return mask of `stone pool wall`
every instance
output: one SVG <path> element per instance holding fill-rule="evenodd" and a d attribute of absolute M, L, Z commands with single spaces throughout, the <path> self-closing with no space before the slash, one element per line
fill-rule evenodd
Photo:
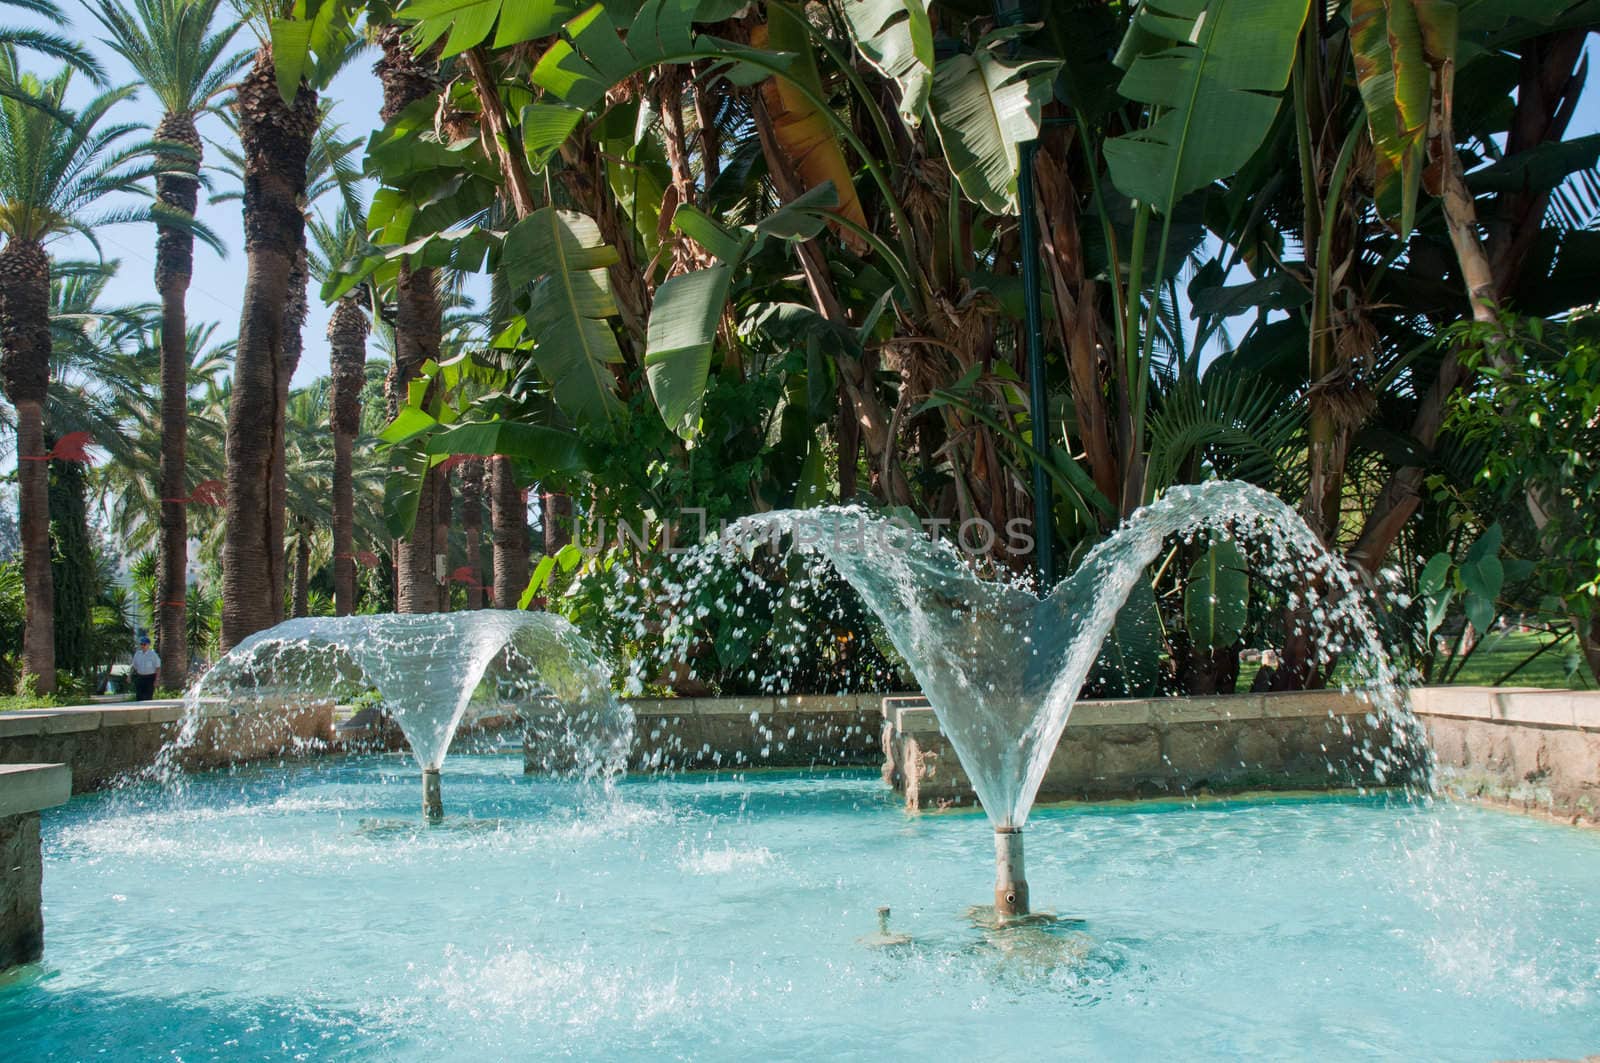
<path fill-rule="evenodd" d="M 1097 799 L 1250 789 L 1319 788 L 1378 781 L 1360 750 L 1364 743 L 1387 744 L 1388 736 L 1360 701 L 1334 691 L 1086 703 L 1077 706 L 1041 789 L 1041 800 Z M 886 777 L 917 808 L 971 802 L 971 790 L 931 711 L 913 696 L 856 695 L 632 700 L 637 737 L 630 767 L 643 771 L 723 769 L 748 767 L 882 766 Z M 1413 690 L 1412 704 L 1434 748 L 1439 781 L 1452 793 L 1582 823 L 1600 824 L 1600 694 L 1501 688 L 1450 687 Z M 0 713 L 0 764 L 63 763 L 71 766 L 74 793 L 95 790 L 149 767 L 177 729 L 183 706 L 175 701 Z M 323 702 L 301 706 L 274 729 L 216 707 L 178 763 L 188 770 L 344 748 L 402 749 L 393 727 L 380 727 L 361 741 L 333 737 L 333 705 Z M 456 749 L 513 748 L 518 722 L 507 719 L 508 728 L 458 735 Z"/>
<path fill-rule="evenodd" d="M 1362 751 L 1389 747 L 1389 726 L 1375 718 L 1367 702 L 1335 692 L 1297 692 L 1180 698 L 1081 702 L 1075 707 L 1039 790 L 1038 801 L 1097 800 L 1252 790 L 1322 789 L 1360 784 L 1383 785 L 1405 781 L 1376 767 Z M 921 699 L 886 699 L 884 713 L 885 779 L 904 795 L 909 808 L 932 808 L 974 803 L 972 786 L 931 711 Z"/>
<path fill-rule="evenodd" d="M 178 734 L 184 706 L 178 700 L 0 713 L 0 764 L 65 763 L 71 767 L 73 793 L 102 789 L 152 766 L 163 748 Z M 177 755 L 176 764 L 185 770 L 198 770 L 323 750 L 333 734 L 333 703 L 324 701 L 297 705 L 265 716 L 232 716 L 223 705 L 206 706 L 193 742 Z"/>
<path fill-rule="evenodd" d="M 42 956 L 44 939 L 42 911 L 42 869 L 39 810 L 64 803 L 70 797 L 70 774 L 63 764 L 0 765 L 0 971 L 38 960 Z"/>
<path fill-rule="evenodd" d="M 696 770 L 758 766 L 775 767 L 876 766 L 882 763 L 882 694 L 806 695 L 705 698 L 630 699 L 635 715 L 635 744 L 630 766 L 635 770 Z"/>
<path fill-rule="evenodd" d="M 1600 692 L 1570 692 L 1534 689 L 1439 687 L 1413 690 L 1413 708 L 1426 728 L 1438 767 L 1439 783 L 1458 796 L 1496 803 L 1521 811 L 1536 812 L 1577 824 L 1600 826 Z"/>

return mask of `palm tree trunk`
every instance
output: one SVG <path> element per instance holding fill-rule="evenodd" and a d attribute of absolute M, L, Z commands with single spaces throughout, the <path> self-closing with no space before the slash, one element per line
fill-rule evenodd
<path fill-rule="evenodd" d="M 302 523 L 298 530 L 296 545 L 293 590 L 293 616 L 297 618 L 309 616 L 309 588 L 311 541 L 311 528 Z"/>
<path fill-rule="evenodd" d="M 329 322 L 331 392 L 330 401 L 334 452 L 332 517 L 336 616 L 350 615 L 355 609 L 355 574 L 352 453 L 354 439 L 360 428 L 362 391 L 365 379 L 365 343 L 369 325 L 358 295 L 352 294 L 341 299 L 334 309 Z"/>
<path fill-rule="evenodd" d="M 515 609 L 529 579 L 529 542 L 525 501 L 517 484 L 510 460 L 499 456 L 489 459 L 491 486 L 491 532 L 494 551 L 494 606 L 505 609 Z"/>
<path fill-rule="evenodd" d="M 388 384 L 390 416 L 394 415 L 403 401 L 408 383 L 418 375 L 424 362 L 438 357 L 442 330 L 442 316 L 433 269 L 413 269 L 403 260 L 396 286 L 395 355 Z M 441 593 L 435 564 L 439 478 L 432 470 L 423 479 L 416 520 L 410 535 L 396 543 L 396 610 L 403 613 L 432 612 L 440 608 Z M 437 94 L 440 84 L 433 53 L 417 57 L 399 26 L 390 25 L 380 28 L 377 39 L 383 53 L 373 69 L 382 82 L 384 96 L 380 116 L 387 123 L 415 102 Z"/>
<path fill-rule="evenodd" d="M 49 326 L 50 261 L 37 241 L 12 239 L 0 253 L 0 370 L 7 395 L 16 409 L 18 442 L 19 524 L 22 542 L 25 613 L 23 674 L 40 694 L 55 690 L 54 603 L 48 504 L 48 473 L 44 405 L 48 388 L 52 342 Z"/>
<path fill-rule="evenodd" d="M 460 468 L 459 504 L 465 544 L 466 564 L 468 569 L 467 592 L 468 608 L 474 610 L 483 609 L 482 557 L 482 516 L 483 464 L 479 459 L 469 458 Z"/>
<path fill-rule="evenodd" d="M 252 633 L 272 625 L 283 608 L 281 594 L 274 600 L 274 589 L 282 586 L 283 553 L 273 551 L 272 517 L 274 460 L 282 433 L 278 411 L 285 351 L 289 283 L 303 245 L 304 218 L 300 205 L 306 190 L 306 162 L 317 119 L 316 93 L 302 83 L 292 106 L 285 104 L 278 91 L 270 47 L 263 47 L 238 89 L 236 103 L 246 170 L 244 213 L 247 271 L 226 436 L 226 496 L 221 646 L 224 652 Z"/>
<path fill-rule="evenodd" d="M 278 557 L 284 557 L 287 524 L 286 414 L 291 382 L 303 352 L 303 331 L 308 312 L 307 284 L 309 276 L 303 226 L 286 295 L 284 339 L 277 378 L 277 399 L 274 411 L 274 451 L 272 455 L 271 496 L 271 548 Z M 278 621 L 283 619 L 285 564 L 274 569 L 276 578 L 273 595 Z"/>
<path fill-rule="evenodd" d="M 435 560 L 435 575 L 436 611 L 449 612 L 451 605 L 451 581 L 449 575 L 449 532 L 452 513 L 452 500 L 451 481 L 447 470 L 439 469 L 432 473 L 434 484 L 434 501 L 432 545 L 431 553 Z"/>
<path fill-rule="evenodd" d="M 155 283 L 162 305 L 160 368 L 161 385 L 160 532 L 157 635 L 161 659 L 160 686 L 176 690 L 184 687 L 188 670 L 186 630 L 187 565 L 186 462 L 189 351 L 187 343 L 186 297 L 192 276 L 194 236 L 178 226 L 157 225 Z M 159 160 L 162 172 L 157 178 L 157 199 L 165 206 L 192 218 L 197 207 L 199 181 L 178 172 L 198 169 L 203 145 L 191 114 L 168 113 L 155 130 L 156 141 L 182 144 L 192 156 L 162 155 Z"/>

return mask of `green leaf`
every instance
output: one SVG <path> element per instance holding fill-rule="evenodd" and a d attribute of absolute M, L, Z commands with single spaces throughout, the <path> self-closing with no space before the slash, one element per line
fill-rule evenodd
<path fill-rule="evenodd" d="M 1425 595 L 1433 595 L 1442 592 L 1447 586 L 1448 571 L 1452 560 L 1448 553 L 1441 551 L 1432 556 L 1424 568 L 1419 579 L 1419 592 Z"/>
<path fill-rule="evenodd" d="M 481 44 L 488 36 L 501 12 L 502 0 L 418 0 L 403 7 L 398 16 L 417 24 L 414 31 L 417 50 L 423 51 L 441 38 L 448 36 L 440 53 L 441 58 L 448 58 Z M 513 0 L 512 7 L 518 6 L 523 0 Z"/>
<path fill-rule="evenodd" d="M 1100 685 L 1114 690 L 1122 696 L 1135 697 L 1155 695 L 1160 680 L 1165 641 L 1154 591 L 1148 580 L 1141 579 L 1135 583 L 1102 644 L 1096 664 Z"/>
<path fill-rule="evenodd" d="M 957 55 L 940 62 L 935 69 L 931 91 L 931 116 L 941 144 L 965 196 L 993 214 L 1015 213 L 1021 144 L 1038 136 L 1042 107 L 1051 97 L 1055 63 L 1002 58 L 1005 34 L 991 34 L 979 43 L 974 53 Z"/>
<path fill-rule="evenodd" d="M 275 74 L 280 94 L 285 102 L 292 105 L 310 60 L 313 27 L 311 21 L 288 19 L 271 19 L 269 25 Z"/>
<path fill-rule="evenodd" d="M 556 153 L 578 126 L 585 112 L 580 109 L 562 104 L 533 103 L 523 108 L 520 120 L 524 145 L 529 164 L 535 172 L 542 172 Z"/>
<path fill-rule="evenodd" d="M 403 444 L 437 427 L 438 423 L 436 419 L 416 406 L 407 404 L 398 410 L 392 422 L 379 433 L 379 437 L 383 442 L 395 445 Z"/>
<path fill-rule="evenodd" d="M 691 204 L 683 204 L 677 208 L 672 219 L 673 229 L 695 240 L 725 264 L 734 265 L 740 260 L 747 246 L 747 238 L 743 234 L 734 232 Z"/>
<path fill-rule="evenodd" d="M 1191 568 L 1185 585 L 1183 605 L 1186 630 L 1194 647 L 1201 652 L 1210 653 L 1238 642 L 1242 636 L 1248 619 L 1249 605 L 1249 585 L 1248 562 L 1237 546 L 1230 540 L 1217 538 Z"/>
<path fill-rule="evenodd" d="M 530 291 L 524 336 L 534 341 L 533 358 L 551 387 L 557 404 L 575 421 L 610 424 L 618 411 L 617 382 L 609 367 L 624 360 L 607 319 L 617 313 L 606 268 L 617 261 L 617 252 L 603 242 L 597 224 L 584 214 L 544 206 L 520 222 L 505 236 L 501 263 L 514 289 L 537 277 Z"/>
<path fill-rule="evenodd" d="M 577 12 L 581 5 L 560 0 L 515 0 L 501 7 L 493 45 L 497 49 L 555 35 L 564 21 Z"/>
<path fill-rule="evenodd" d="M 502 456 L 527 462 L 543 473 L 576 471 L 584 466 L 579 436 L 570 430 L 541 425 L 510 421 L 459 423 L 431 436 L 427 443 L 427 453 L 432 456 L 463 455 Z"/>
<path fill-rule="evenodd" d="M 1114 185 L 1122 192 L 1166 214 L 1185 195 L 1236 172 L 1256 151 L 1271 125 L 1294 62 L 1297 41 L 1310 6 L 1305 0 L 1149 0 L 1139 8 L 1117 59 L 1128 69 L 1119 86 L 1123 96 L 1150 106 L 1152 118 L 1145 126 L 1107 141 L 1103 149 Z"/>
<path fill-rule="evenodd" d="M 666 425 L 683 438 L 691 439 L 697 434 L 700 407 L 705 389 L 718 324 L 727 300 L 733 267 L 720 265 L 671 278 L 657 289 L 648 324 L 645 362 L 648 385 Z"/>
<path fill-rule="evenodd" d="M 386 529 L 392 538 L 404 538 L 409 536 L 415 524 L 424 477 L 431 463 L 419 439 L 396 446 L 391 453 L 392 465 L 384 483 L 383 515 Z"/>
<path fill-rule="evenodd" d="M 842 10 L 859 52 L 884 76 L 896 82 L 900 90 L 899 116 L 911 127 L 919 125 L 931 90 L 935 59 L 932 27 L 924 0 L 843 0 Z"/>

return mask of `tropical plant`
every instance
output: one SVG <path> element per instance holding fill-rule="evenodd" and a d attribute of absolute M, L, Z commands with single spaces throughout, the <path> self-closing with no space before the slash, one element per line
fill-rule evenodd
<path fill-rule="evenodd" d="M 193 270 L 193 221 L 198 201 L 203 147 L 196 119 L 215 108 L 216 102 L 250 59 L 245 52 L 228 52 L 239 25 L 226 19 L 214 29 L 223 0 L 131 0 L 131 7 L 120 0 L 94 0 L 89 9 L 110 34 L 105 43 L 126 60 L 164 111 L 153 133 L 158 144 L 177 148 L 157 156 L 156 197 L 160 212 L 177 215 L 181 224 L 157 224 L 154 281 L 161 300 L 161 508 L 162 609 L 155 626 L 163 649 L 160 682 L 163 687 L 180 687 L 187 673 L 185 626 L 189 537 L 185 498 L 190 497 L 186 466 L 190 352 L 186 297 Z"/>
<path fill-rule="evenodd" d="M 51 266 L 45 243 L 64 232 L 79 232 L 92 242 L 94 224 L 151 217 L 150 210 L 108 211 L 104 199 L 113 193 L 133 190 L 149 173 L 150 145 L 129 142 L 137 127 L 106 122 L 111 107 L 132 95 L 130 87 L 99 93 L 69 115 L 65 101 L 73 77 L 70 67 L 44 82 L 19 70 L 15 48 L 0 47 L 0 77 L 50 105 L 41 109 L 12 97 L 0 98 L 0 138 L 8 147 L 0 158 L 0 231 L 8 240 L 0 255 L 0 304 L 6 308 L 0 326 L 0 362 L 6 394 L 16 410 L 19 498 L 29 619 L 24 639 L 25 667 L 40 694 L 53 691 L 55 678 L 47 491 L 48 478 L 45 412 L 53 348 L 49 314 Z"/>

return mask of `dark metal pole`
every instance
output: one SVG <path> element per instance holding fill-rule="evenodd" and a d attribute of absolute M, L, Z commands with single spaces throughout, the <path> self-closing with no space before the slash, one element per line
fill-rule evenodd
<path fill-rule="evenodd" d="M 1019 146 L 1018 198 L 1023 281 L 1025 301 L 1025 324 L 1031 408 L 1031 434 L 1034 447 L 1038 453 L 1033 464 L 1034 530 L 1037 569 L 1041 593 L 1047 593 L 1054 585 L 1053 544 L 1053 488 L 1044 464 L 1050 452 L 1050 431 L 1045 369 L 1041 293 L 1039 232 L 1034 200 L 1034 163 L 1038 141 L 1027 141 Z"/>

